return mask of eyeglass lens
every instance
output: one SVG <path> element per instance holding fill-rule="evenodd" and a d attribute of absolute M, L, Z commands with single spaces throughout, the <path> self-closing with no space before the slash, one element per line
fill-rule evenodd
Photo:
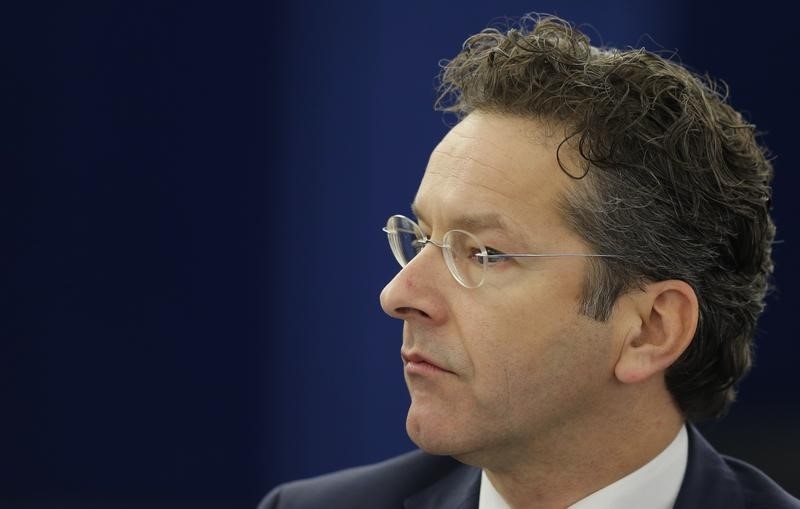
<path fill-rule="evenodd" d="M 475 236 L 463 230 L 451 230 L 443 237 L 441 246 L 446 264 L 454 278 L 465 287 L 472 288 L 480 286 L 484 280 L 486 265 L 486 249 Z M 386 231 L 392 251 L 399 264 L 403 267 L 415 257 L 428 242 L 439 244 L 426 238 L 424 234 L 414 222 L 403 216 L 392 216 L 387 223 Z"/>

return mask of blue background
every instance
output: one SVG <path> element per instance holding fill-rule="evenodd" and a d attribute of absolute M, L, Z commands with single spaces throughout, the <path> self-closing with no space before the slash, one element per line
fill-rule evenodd
<path fill-rule="evenodd" d="M 2 310 L 0 322 L 0 507 L 253 507 L 264 493 L 279 482 L 382 459 L 412 448 L 403 430 L 407 400 L 399 357 L 401 324 L 380 312 L 378 292 L 397 270 L 380 229 L 389 214 L 406 213 L 431 149 L 446 131 L 441 115 L 432 110 L 437 60 L 454 56 L 465 38 L 502 17 L 533 11 L 556 13 L 576 23 L 589 23 L 593 42 L 679 51 L 681 61 L 730 83 L 733 103 L 758 125 L 775 157 L 775 214 L 781 242 L 775 248 L 777 286 L 760 326 L 757 362 L 729 418 L 703 428 L 720 449 L 754 462 L 795 494 L 800 495 L 798 412 L 797 346 L 793 319 L 798 308 L 798 255 L 796 118 L 796 15 L 774 1 L 716 7 L 687 0 L 666 2 L 579 1 L 329 2 L 314 0 L 280 4 L 264 2 L 28 2 L 0 8 L 0 135 Z"/>

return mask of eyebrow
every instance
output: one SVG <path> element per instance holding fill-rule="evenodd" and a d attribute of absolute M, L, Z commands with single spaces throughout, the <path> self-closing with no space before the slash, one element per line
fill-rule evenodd
<path fill-rule="evenodd" d="M 491 213 L 471 214 L 463 214 L 456 217 L 451 223 L 453 227 L 466 230 L 472 233 L 484 230 L 501 230 L 507 232 L 512 232 L 514 231 L 500 214 L 492 212 Z M 423 222 L 430 224 L 424 217 L 416 203 L 411 203 L 411 209 L 414 215 Z"/>

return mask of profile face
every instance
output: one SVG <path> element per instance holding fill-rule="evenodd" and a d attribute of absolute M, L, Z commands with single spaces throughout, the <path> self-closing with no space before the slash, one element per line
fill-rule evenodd
<path fill-rule="evenodd" d="M 381 292 L 381 305 L 388 314 L 404 321 L 402 350 L 404 374 L 411 398 L 407 419 L 407 433 L 419 447 L 431 453 L 452 455 L 468 463 L 486 465 L 524 453 L 523 445 L 533 447 L 570 428 L 564 424 L 589 420 L 602 411 L 604 397 L 615 382 L 613 371 L 617 353 L 613 347 L 614 319 L 601 323 L 579 314 L 578 305 L 589 262 L 585 257 L 509 259 L 490 264 L 481 288 L 465 288 L 451 276 L 438 246 L 427 244 Z M 556 158 L 560 130 L 551 127 L 552 135 L 538 121 L 475 111 L 454 127 L 433 151 L 414 201 L 416 220 L 426 235 L 439 242 L 447 231 L 460 228 L 474 234 L 488 248 L 503 253 L 587 253 L 592 250 L 565 223 L 558 202 L 567 186 L 587 185 L 569 178 L 559 167 Z"/>

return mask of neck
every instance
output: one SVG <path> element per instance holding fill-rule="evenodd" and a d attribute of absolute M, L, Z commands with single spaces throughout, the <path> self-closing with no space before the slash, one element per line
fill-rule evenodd
<path fill-rule="evenodd" d="M 614 419 L 604 415 L 604 425 L 596 424 L 582 427 L 564 426 L 557 435 L 546 440 L 534 440 L 521 447 L 517 444 L 512 452 L 493 456 L 502 457 L 503 461 L 485 461 L 482 465 L 494 487 L 513 509 L 538 508 L 563 508 L 622 478 L 651 461 L 671 443 L 683 424 L 683 417 L 671 401 L 659 412 L 635 412 L 623 419 Z M 652 409 L 651 402 L 641 401 L 633 404 L 639 410 Z"/>

